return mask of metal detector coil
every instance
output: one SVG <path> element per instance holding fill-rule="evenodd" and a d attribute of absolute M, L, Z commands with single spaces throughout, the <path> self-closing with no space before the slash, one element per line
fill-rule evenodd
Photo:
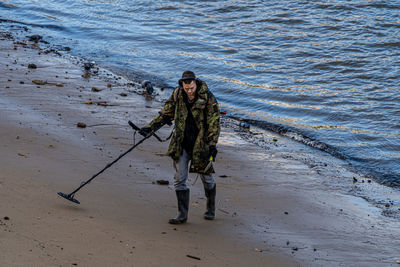
<path fill-rule="evenodd" d="M 81 204 L 78 200 L 74 198 L 75 193 L 79 191 L 84 186 L 89 183 L 95 178 L 103 172 L 110 167 L 124 156 L 130 152 L 139 145 L 147 139 L 151 137 L 152 135 L 156 136 L 154 131 L 152 131 L 150 135 L 146 136 L 137 143 L 135 144 L 125 152 L 123 153 L 112 162 L 108 164 L 101 170 L 97 173 L 93 175 L 90 179 L 86 181 L 81 183 L 79 187 L 69 194 L 61 193 L 63 192 L 58 192 L 58 195 L 64 198 L 77 204 Z M 130 121 L 129 120 L 129 125 L 135 130 L 140 130 L 140 128 L 135 125 Z"/>
<path fill-rule="evenodd" d="M 58 196 L 59 195 L 64 198 L 73 202 L 77 204 L 81 204 L 80 203 L 76 198 L 75 200 L 74 195 L 68 194 L 68 195 L 64 193 L 60 192 L 58 192 Z"/>

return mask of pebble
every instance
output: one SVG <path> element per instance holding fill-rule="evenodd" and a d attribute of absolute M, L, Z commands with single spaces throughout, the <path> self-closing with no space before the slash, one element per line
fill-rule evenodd
<path fill-rule="evenodd" d="M 82 128 L 86 128 L 86 124 L 81 122 L 78 122 L 77 125 L 77 127 Z"/>
<path fill-rule="evenodd" d="M 90 62 L 86 62 L 88 63 L 84 63 L 84 69 L 88 71 L 89 70 L 94 67 L 94 63 Z"/>
<path fill-rule="evenodd" d="M 143 87 L 146 91 L 146 93 L 151 95 L 154 91 L 154 89 L 150 81 L 144 80 L 146 81 L 142 81 L 141 86 L 142 84 L 142 89 Z"/>
<path fill-rule="evenodd" d="M 240 122 L 239 125 L 239 127 L 246 128 L 244 129 L 249 129 L 250 127 L 250 123 L 246 122 Z"/>
<path fill-rule="evenodd" d="M 157 180 L 157 182 L 156 180 L 157 184 L 162 185 L 169 185 L 169 181 L 167 180 Z"/>
<path fill-rule="evenodd" d="M 400 260 L 397 260 L 396 263 L 399 264 L 400 264 Z"/>
<path fill-rule="evenodd" d="M 36 69 L 37 67 L 37 65 L 36 64 L 32 64 L 32 63 L 28 65 L 28 68 L 31 69 Z"/>
<path fill-rule="evenodd" d="M 92 87 L 91 91 L 94 92 L 100 92 L 101 90 L 96 87 Z"/>
<path fill-rule="evenodd" d="M 7 216 L 6 216 L 2 219 L 6 220 L 10 220 L 11 219 Z"/>
<path fill-rule="evenodd" d="M 47 83 L 45 81 L 39 80 L 32 80 L 32 84 L 33 83 L 37 85 L 44 85 Z"/>
<path fill-rule="evenodd" d="M 40 41 L 43 37 L 44 36 L 36 35 L 31 35 L 33 36 L 28 36 L 29 39 L 27 40 L 35 42 L 36 43 Z"/>

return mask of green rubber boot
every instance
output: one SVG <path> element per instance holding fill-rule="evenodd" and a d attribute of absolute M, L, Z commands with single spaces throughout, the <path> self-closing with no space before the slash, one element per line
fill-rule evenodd
<path fill-rule="evenodd" d="M 186 223 L 188 215 L 188 213 L 190 192 L 189 188 L 185 190 L 176 190 L 176 193 L 178 205 L 179 215 L 175 218 L 169 220 L 170 225 L 171 224 L 181 224 Z"/>
<path fill-rule="evenodd" d="M 214 220 L 215 216 L 215 205 L 216 189 L 216 185 L 214 185 L 213 189 L 210 190 L 205 188 L 205 194 L 207 198 L 207 210 L 204 214 L 204 218 L 207 220 Z"/>

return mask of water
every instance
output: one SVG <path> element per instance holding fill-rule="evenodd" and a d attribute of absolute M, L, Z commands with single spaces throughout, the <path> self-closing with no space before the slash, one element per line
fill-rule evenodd
<path fill-rule="evenodd" d="M 261 1 L 155 1 L 101 0 L 35 1 L 18 0 L 14 1 L 0 1 L 1 27 L 28 26 L 30 34 L 42 34 L 49 43 L 72 47 L 70 53 L 89 59 L 138 81 L 148 79 L 159 86 L 174 87 L 183 70 L 190 69 L 207 82 L 228 115 L 248 120 L 262 127 L 276 131 L 345 159 L 360 171 L 390 185 L 400 185 L 400 89 L 400 2 L 396 1 Z"/>

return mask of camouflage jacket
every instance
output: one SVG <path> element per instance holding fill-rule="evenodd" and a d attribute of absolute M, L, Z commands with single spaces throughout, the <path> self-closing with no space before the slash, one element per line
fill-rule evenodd
<path fill-rule="evenodd" d="M 192 114 L 199 132 L 194 145 L 191 163 L 189 171 L 199 173 L 209 174 L 215 172 L 211 167 L 208 172 L 204 173 L 204 170 L 209 162 L 209 146 L 217 144 L 220 131 L 220 114 L 218 105 L 215 96 L 209 91 L 205 81 L 198 85 L 197 98 L 191 109 Z M 166 102 L 159 114 L 147 127 L 154 131 L 158 130 L 169 121 L 174 120 L 175 125 L 174 129 L 168 150 L 168 155 L 177 160 L 182 154 L 183 150 L 182 145 L 186 124 L 186 120 L 188 112 L 183 96 L 184 92 L 182 87 L 177 87 Z"/>

